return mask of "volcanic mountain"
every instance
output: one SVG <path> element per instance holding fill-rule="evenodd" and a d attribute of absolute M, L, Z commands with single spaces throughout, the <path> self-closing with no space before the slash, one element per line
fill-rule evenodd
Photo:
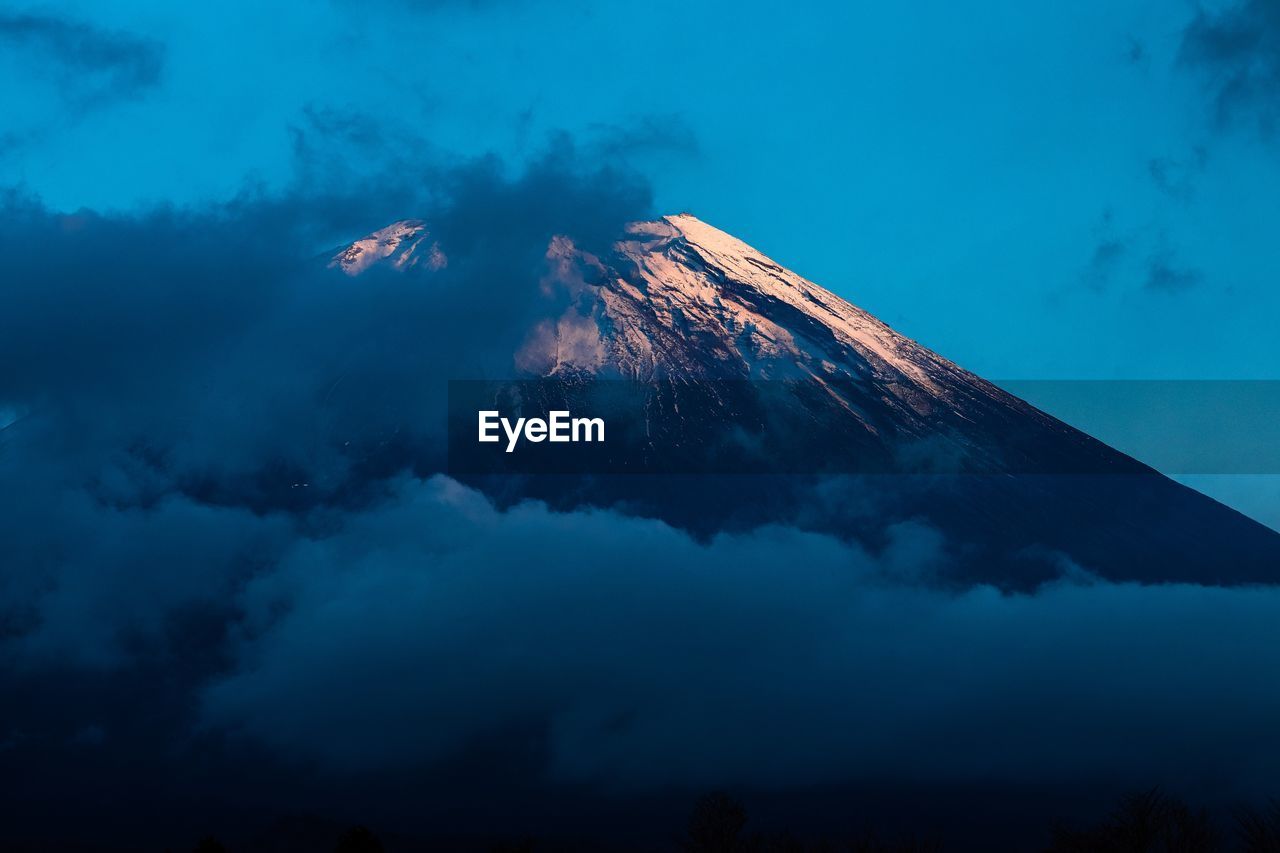
<path fill-rule="evenodd" d="M 577 382 L 612 378 L 652 384 L 656 391 L 646 406 L 644 435 L 668 434 L 668 447 L 689 447 L 686 468 L 668 467 L 663 478 L 591 477 L 523 483 L 522 489 L 554 504 L 618 504 L 701 532 L 773 522 L 799 524 L 882 548 L 891 530 L 908 523 L 939 531 L 949 552 L 949 575 L 1021 588 L 1076 570 L 1116 579 L 1213 583 L 1272 582 L 1280 575 L 1280 535 L 1093 439 L 889 328 L 876 318 L 689 214 L 633 224 L 606 253 L 583 252 L 569 237 L 554 237 L 547 249 L 548 272 L 537 286 L 566 295 L 564 309 L 535 323 L 513 361 L 513 375 Z M 405 219 L 352 244 L 332 257 L 329 265 L 353 276 L 375 267 L 438 271 L 448 265 L 448 247 L 436 243 L 426 222 Z M 698 469 L 725 422 L 744 418 L 775 443 L 729 468 Z M 715 382 L 693 399 L 670 390 Z"/>

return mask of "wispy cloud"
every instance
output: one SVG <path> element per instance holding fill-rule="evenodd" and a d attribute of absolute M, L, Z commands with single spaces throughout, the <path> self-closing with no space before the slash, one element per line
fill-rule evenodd
<path fill-rule="evenodd" d="M 1100 223 L 1095 230 L 1095 237 L 1092 251 L 1086 264 L 1080 274 L 1080 283 L 1095 293 L 1100 293 L 1108 289 L 1116 278 L 1121 273 L 1126 261 L 1133 252 L 1134 235 L 1118 232 L 1116 226 L 1116 214 L 1110 207 L 1103 212 Z"/>
<path fill-rule="evenodd" d="M 1206 280 L 1203 271 L 1180 261 L 1168 231 L 1153 224 L 1141 227 L 1117 228 L 1115 213 L 1107 209 L 1095 234 L 1090 255 L 1080 274 L 1080 284 L 1099 295 L 1117 284 L 1154 295 L 1165 296 L 1183 293 L 1201 285 Z M 1175 164 L 1179 177 L 1176 182 L 1168 172 L 1172 161 L 1154 160 L 1149 163 L 1151 179 L 1159 186 L 1164 182 L 1170 185 L 1161 189 L 1175 197 L 1190 198 L 1176 194 L 1184 190 L 1189 195 L 1190 189 L 1177 182 L 1186 177 L 1181 164 Z"/>
<path fill-rule="evenodd" d="M 1148 175 L 1159 190 L 1174 200 L 1185 202 L 1190 201 L 1195 193 L 1194 180 L 1196 176 L 1203 172 L 1208 161 L 1208 150 L 1202 146 L 1196 146 L 1188 159 L 1178 159 L 1167 157 L 1155 157 L 1148 161 Z"/>
<path fill-rule="evenodd" d="M 1085 283 L 1094 290 L 1102 291 L 1109 284 L 1120 262 L 1128 254 L 1128 245 L 1122 239 L 1114 237 L 1104 237 L 1096 245 L 1084 275 Z"/>
<path fill-rule="evenodd" d="M 666 153 L 693 157 L 700 153 L 698 138 L 686 120 L 679 115 L 664 114 L 660 115 L 647 115 L 622 124 L 597 124 L 591 128 L 594 147 L 601 155 L 611 158 L 626 158 L 637 154 Z"/>
<path fill-rule="evenodd" d="M 1201 284 L 1205 280 L 1202 272 L 1194 268 L 1178 265 L 1172 251 L 1162 250 L 1154 254 L 1149 260 L 1144 288 L 1151 292 L 1170 294 L 1180 293 L 1191 289 Z"/>
<path fill-rule="evenodd" d="M 1270 135 L 1274 131 L 1280 105 L 1280 4 L 1272 0 L 1240 0 L 1234 4 L 1215 11 L 1200 9 L 1184 32 L 1180 53 L 1181 63 L 1203 73 L 1217 120 L 1224 124 L 1242 120 L 1255 122 L 1263 134 Z"/>
<path fill-rule="evenodd" d="M 49 66 L 58 80 L 60 93 L 69 104 L 78 109 L 85 109 L 108 101 L 136 97 L 157 85 L 162 77 L 165 55 L 161 43 L 128 33 L 102 29 L 86 23 L 45 14 L 22 14 L 0 13 L 0 42 L 27 53 L 30 58 L 45 63 L 40 72 L 47 75 Z"/>

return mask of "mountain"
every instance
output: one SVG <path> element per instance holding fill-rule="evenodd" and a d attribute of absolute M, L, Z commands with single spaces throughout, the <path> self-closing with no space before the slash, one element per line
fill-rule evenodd
<path fill-rule="evenodd" d="M 627 453 L 661 455 L 663 478 L 604 476 L 519 481 L 519 491 L 557 504 L 619 504 L 707 534 L 729 527 L 784 521 L 859 540 L 872 549 L 887 547 L 891 530 L 908 523 L 932 527 L 946 542 L 949 579 L 985 581 L 1011 587 L 1031 586 L 1072 571 L 1125 580 L 1225 583 L 1274 581 L 1280 564 L 1280 535 L 1151 469 L 1039 410 L 889 328 L 878 319 L 690 214 L 635 224 L 602 256 L 582 250 L 566 235 L 550 240 L 543 289 L 560 293 L 566 307 L 534 324 L 513 362 L 513 376 L 555 379 L 569 386 L 600 379 L 630 380 L 650 388 L 639 445 L 625 445 Z M 447 249 L 431 240 L 426 223 L 406 219 L 335 253 L 329 264 L 352 276 L 376 265 L 433 271 L 447 265 Z M 726 422 L 745 429 L 756 439 L 723 465 Z M 489 479 L 489 489 L 511 496 L 512 482 Z M 743 474 L 771 478 L 744 488 Z"/>
<path fill-rule="evenodd" d="M 427 268 L 437 270 L 447 265 L 447 260 L 435 242 L 425 243 L 430 238 L 426 224 L 419 220 L 403 220 L 379 230 L 360 240 L 355 241 L 332 258 L 329 266 L 343 270 L 348 276 L 355 276 L 377 264 L 388 264 L 398 270 L 410 269 L 421 264 Z"/>

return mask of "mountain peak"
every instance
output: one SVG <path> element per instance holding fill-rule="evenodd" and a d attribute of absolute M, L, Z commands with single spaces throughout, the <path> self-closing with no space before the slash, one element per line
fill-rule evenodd
<path fill-rule="evenodd" d="M 384 260 L 396 269 L 404 269 L 415 266 L 422 262 L 431 269 L 439 269 L 447 264 L 447 259 L 437 244 L 433 242 L 425 247 L 425 252 L 418 251 L 430 235 L 426 223 L 417 219 L 405 219 L 393 223 L 353 243 L 331 257 L 329 267 L 340 269 L 349 276 L 355 276 Z"/>
<path fill-rule="evenodd" d="M 547 294 L 542 321 L 532 321 L 511 365 L 519 379 L 562 378 L 581 390 L 584 378 L 639 380 L 652 394 L 640 438 L 667 433 L 686 437 L 689 466 L 710 452 L 749 452 L 758 438 L 772 432 L 818 461 L 840 458 L 850 471 L 969 472 L 980 476 L 937 481 L 933 476 L 867 484 L 866 501 L 885 503 L 901 522 L 925 519 L 958 544 L 976 577 L 1019 586 L 1059 575 L 1063 559 L 1109 577 L 1132 578 L 1142 565 L 1159 567 L 1161 579 L 1273 579 L 1280 543 L 1275 534 L 1161 476 L 918 344 L 851 303 L 779 264 L 737 238 L 686 213 L 631 224 L 616 243 L 598 255 L 582 250 L 569 235 L 556 236 L 544 249 L 546 268 L 529 271 L 529 286 Z M 446 262 L 423 221 L 402 219 L 335 254 L 329 264 L 352 276 L 381 264 L 395 270 L 437 269 Z M 752 499 L 738 503 L 711 484 L 708 501 L 695 501 L 700 518 L 721 502 L 728 514 L 751 513 Z M 765 412 L 753 432 L 727 429 L 744 415 Z M 636 500 L 634 494 L 599 484 L 603 500 Z M 872 539 L 883 532 L 874 514 L 862 534 Z M 679 520 L 681 510 L 659 501 L 656 516 L 669 510 Z M 835 514 L 839 525 L 862 523 L 841 513 Z M 1105 472 L 1105 482 L 1073 475 Z"/>
<path fill-rule="evenodd" d="M 686 212 L 629 224 L 623 237 L 601 258 L 577 250 L 570 235 L 554 238 L 546 255 L 554 267 L 542 284 L 562 283 L 575 297 L 568 313 L 536 330 L 517 360 L 523 369 L 538 373 L 584 372 L 633 378 L 679 376 L 760 379 L 791 377 L 908 379 L 911 385 L 935 394 L 964 372 L 833 293 L 797 275 L 739 239 Z M 330 265 L 353 277 L 375 267 L 441 269 L 448 261 L 423 220 L 405 219 L 384 227 L 331 256 Z M 597 282 L 584 290 L 583 281 Z"/>
<path fill-rule="evenodd" d="M 750 255 L 763 258 L 762 254 L 749 245 L 730 234 L 713 226 L 686 212 L 662 217 L 662 221 L 671 225 L 688 241 L 713 251 L 739 255 Z"/>

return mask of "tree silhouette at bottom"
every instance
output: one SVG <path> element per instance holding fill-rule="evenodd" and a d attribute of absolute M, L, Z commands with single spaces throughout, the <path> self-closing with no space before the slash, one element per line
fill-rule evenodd
<path fill-rule="evenodd" d="M 1148 791 L 1127 795 L 1103 823 L 1090 829 L 1074 830 L 1061 827 L 1056 829 L 1049 853 L 1217 853 L 1223 849 L 1222 841 L 1205 811 L 1194 811 L 1181 801 L 1163 794 L 1157 787 Z"/>
<path fill-rule="evenodd" d="M 345 832 L 339 840 L 334 853 L 383 853 L 384 848 L 380 840 L 371 830 L 364 826 L 355 826 Z"/>
<path fill-rule="evenodd" d="M 1245 853 L 1280 853 L 1280 801 L 1272 800 L 1266 810 L 1246 809 L 1237 813 L 1236 821 L 1242 848 Z"/>
<path fill-rule="evenodd" d="M 721 791 L 705 795 L 698 800 L 688 822 L 685 849 L 691 853 L 729 853 L 743 849 L 742 831 L 748 819 L 741 803 Z"/>

